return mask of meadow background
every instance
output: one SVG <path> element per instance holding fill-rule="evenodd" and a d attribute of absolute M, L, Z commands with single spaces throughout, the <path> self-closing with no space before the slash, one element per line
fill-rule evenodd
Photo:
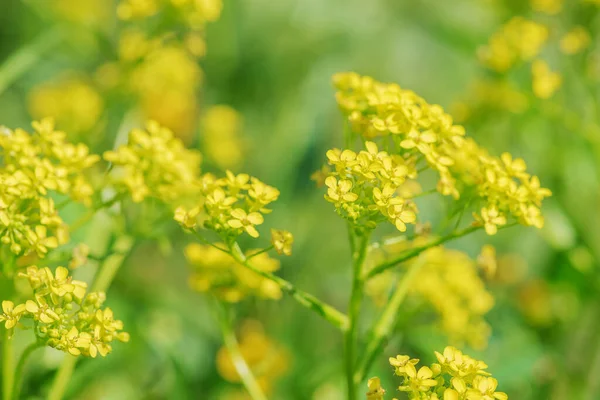
<path fill-rule="evenodd" d="M 203 81 L 192 89 L 195 103 L 189 112 L 169 117 L 175 132 L 191 146 L 205 152 L 204 170 L 220 170 L 219 149 L 235 146 L 240 153 L 233 172 L 246 172 L 278 188 L 282 193 L 264 227 L 283 226 L 295 235 L 294 254 L 282 262 L 281 276 L 343 310 L 350 285 L 350 262 L 344 225 L 309 176 L 324 163 L 326 149 L 343 146 L 343 120 L 336 104 L 330 76 L 339 71 L 354 71 L 411 89 L 432 103 L 439 104 L 464 123 L 468 133 L 495 155 L 507 151 L 528 161 L 528 166 L 554 194 L 544 205 L 547 225 L 541 230 L 518 227 L 490 238 L 481 232 L 449 245 L 476 257 L 484 243 L 494 244 L 498 255 L 498 275 L 488 283 L 497 303 L 486 318 L 493 328 L 488 348 L 464 351 L 482 358 L 511 399 L 600 399 L 600 185 L 600 46 L 600 6 L 592 1 L 565 0 L 557 13 L 523 0 L 224 0 L 221 17 L 206 26 L 206 55 L 197 61 Z M 243 399 L 240 383 L 230 383 L 216 367 L 221 338 L 206 297 L 189 289 L 183 249 L 190 240 L 173 223 L 137 245 L 109 290 L 108 303 L 123 320 L 133 339 L 126 345 L 118 345 L 107 359 L 80 361 L 68 394 L 72 399 Z M 118 40 L 124 24 L 115 17 L 116 4 L 109 0 L 0 0 L 0 125 L 26 128 L 40 113 L 57 113 L 58 127 L 70 131 L 72 140 L 88 143 L 96 153 L 110 149 L 124 130 L 143 123 L 145 117 L 135 100 L 112 85 L 102 66 L 118 58 Z M 272 399 L 344 399 L 341 337 L 335 329 L 285 296 L 279 302 L 248 300 L 239 306 L 239 319 L 259 320 L 278 361 L 272 376 Z M 533 94 L 528 63 L 502 75 L 482 66 L 477 52 L 504 23 L 517 14 L 548 25 L 551 33 L 541 55 L 563 79 L 559 89 L 547 100 Z M 432 352 L 448 343 L 433 321 L 405 319 L 377 362 L 372 375 L 379 375 L 393 397 L 396 385 L 386 358 L 399 354 L 411 354 L 432 362 Z M 220 104 L 236 110 L 234 143 L 206 137 L 205 112 Z M 23 394 L 33 396 L 53 373 L 61 358 L 48 348 L 35 356 Z M 560 38 L 577 25 L 589 32 L 589 45 L 572 56 L 560 51 Z M 436 204 L 424 203 L 421 212 L 435 226 L 444 217 Z M 82 94 L 60 85 L 71 79 L 86 83 L 97 95 Z M 175 61 L 163 70 L 176 81 L 182 70 Z M 166 101 L 153 108 L 160 115 L 175 103 Z M 506 92 L 483 81 L 510 85 L 512 92 Z M 93 241 L 94 224 L 79 235 Z M 49 85 L 59 89 L 44 97 L 38 92 Z M 55 105 L 70 100 L 79 107 Z"/>

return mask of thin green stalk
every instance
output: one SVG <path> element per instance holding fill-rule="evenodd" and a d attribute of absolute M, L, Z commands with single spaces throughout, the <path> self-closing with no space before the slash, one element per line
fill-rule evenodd
<path fill-rule="evenodd" d="M 14 400 L 18 400 L 20 396 L 21 389 L 24 376 L 24 368 L 28 359 L 33 352 L 37 349 L 43 346 L 43 343 L 36 341 L 25 348 L 17 364 L 15 371 L 15 376 L 13 388 L 12 399 Z"/>
<path fill-rule="evenodd" d="M 246 361 L 242 355 L 239 346 L 228 317 L 223 315 L 220 319 L 220 325 L 225 345 L 232 359 L 235 368 L 242 380 L 242 382 L 252 400 L 268 400 L 255 378 Z"/>
<path fill-rule="evenodd" d="M 124 235 L 117 240 L 113 247 L 116 253 L 106 258 L 103 264 L 99 267 L 91 287 L 91 291 L 100 292 L 106 292 L 110 286 L 119 269 L 132 249 L 134 244 L 134 238 Z M 63 361 L 55 377 L 48 396 L 48 400 L 62 400 L 78 359 L 77 357 L 67 355 Z"/>
<path fill-rule="evenodd" d="M 9 330 L 3 329 L 5 333 L 3 338 L 2 345 L 2 389 L 3 399 L 11 399 L 12 395 L 12 390 L 14 383 L 15 376 L 14 361 L 14 357 L 13 340 L 9 336 Z"/>
<path fill-rule="evenodd" d="M 358 247 L 353 255 L 353 283 L 350 298 L 348 316 L 349 321 L 348 330 L 345 332 L 344 341 L 345 352 L 344 350 L 345 367 L 347 382 L 348 400 L 356 400 L 356 388 L 354 382 L 354 374 L 356 357 L 357 337 L 357 331 L 363 294 L 363 286 L 364 282 L 362 278 L 364 262 L 366 257 L 370 236 L 368 233 L 364 233 L 358 237 L 359 243 Z"/>
<path fill-rule="evenodd" d="M 41 34 L 33 41 L 27 45 L 21 47 L 4 62 L 0 67 L 0 94 L 4 92 L 9 86 L 34 65 L 39 62 L 43 55 L 53 47 L 57 45 L 63 38 L 63 33 L 60 29 L 55 27 Z"/>
<path fill-rule="evenodd" d="M 422 253 L 423 251 L 469 234 L 483 228 L 480 226 L 471 226 L 464 229 L 436 239 L 429 243 L 406 251 L 402 253 L 398 256 L 388 261 L 382 263 L 369 270 L 364 276 L 364 280 L 367 280 L 383 272 L 415 257 Z"/>
<path fill-rule="evenodd" d="M 364 380 L 374 360 L 381 350 L 395 326 L 399 309 L 407 295 L 413 282 L 419 271 L 425 263 L 423 260 L 417 260 L 401 278 L 394 292 L 381 316 L 375 325 L 373 329 L 363 356 L 360 360 L 358 367 L 354 376 L 354 382 L 357 386 Z"/>
<path fill-rule="evenodd" d="M 233 243 L 230 253 L 235 260 L 249 269 L 265 278 L 274 282 L 279 285 L 282 290 L 290 295 L 300 304 L 305 307 L 314 311 L 326 320 L 335 326 L 343 330 L 347 329 L 348 323 L 348 317 L 344 314 L 310 294 L 298 289 L 290 282 L 268 272 L 261 270 L 249 262 L 237 243 Z"/>
<path fill-rule="evenodd" d="M 133 237 L 125 235 L 118 238 L 113 248 L 116 252 L 116 253 L 108 257 L 100 267 L 97 272 L 91 287 L 91 291 L 98 292 L 106 292 L 112 283 L 113 280 L 121 266 L 133 247 L 135 241 Z"/>
<path fill-rule="evenodd" d="M 75 367 L 77 361 L 77 357 L 67 354 L 60 367 L 55 377 L 48 396 L 48 400 L 62 400 L 63 397 Z"/>

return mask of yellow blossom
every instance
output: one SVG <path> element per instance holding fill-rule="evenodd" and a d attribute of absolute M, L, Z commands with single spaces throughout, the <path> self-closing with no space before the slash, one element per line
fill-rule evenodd
<path fill-rule="evenodd" d="M 281 295 L 281 290 L 279 286 L 271 281 L 264 278 L 235 261 L 230 255 L 212 246 L 196 244 L 189 244 L 185 250 L 186 258 L 192 270 L 189 282 L 191 287 L 196 290 L 202 292 L 210 291 L 225 301 L 234 303 L 240 301 L 247 296 L 256 296 L 269 299 L 279 299 Z M 279 261 L 270 257 L 265 253 L 251 256 L 257 250 L 248 250 L 247 255 L 252 257 L 252 262 L 255 267 L 266 272 L 276 272 L 280 267 Z M 222 243 L 216 246 L 224 246 Z"/>
<path fill-rule="evenodd" d="M 80 77 L 73 76 L 59 79 L 33 88 L 29 94 L 28 107 L 31 114 L 36 119 L 48 117 L 53 117 L 59 125 L 69 132 L 75 134 L 80 134 L 89 131 L 96 126 L 104 110 L 104 102 L 101 96 L 91 83 Z"/>
<path fill-rule="evenodd" d="M 12 329 L 19 320 L 31 320 L 28 324 L 24 322 L 23 329 L 32 329 L 38 340 L 49 346 L 76 356 L 81 355 L 90 357 L 105 356 L 113 350 L 111 344 L 115 339 L 126 343 L 129 339 L 129 335 L 123 331 L 123 322 L 115 319 L 110 308 L 101 309 L 105 297 L 104 293 L 88 293 L 86 283 L 71 279 L 66 268 L 58 267 L 54 272 L 47 267 L 41 268 L 30 266 L 23 272 L 19 273 L 19 277 L 27 278 L 33 291 L 33 296 L 24 303 L 15 307 L 13 303 L 8 301 L 2 302 L 4 314 L 0 315 L 0 321 L 6 321 L 5 328 Z"/>
<path fill-rule="evenodd" d="M 292 234 L 288 231 L 282 230 L 271 229 L 271 242 L 278 254 L 283 254 L 289 257 L 292 253 L 292 246 L 294 239 Z"/>
<path fill-rule="evenodd" d="M 591 43 L 591 38 L 589 32 L 584 28 L 580 26 L 576 26 L 562 37 L 560 40 L 560 48 L 563 53 L 569 55 L 573 55 L 579 53 L 588 47 Z"/>
<path fill-rule="evenodd" d="M 536 60 L 532 65 L 532 77 L 533 81 L 532 86 L 534 94 L 541 99 L 548 99 L 560 88 L 562 81 L 561 74 L 551 71 L 547 63 L 541 60 Z"/>
<path fill-rule="evenodd" d="M 491 37 L 487 45 L 480 49 L 479 55 L 482 62 L 487 66 L 499 72 L 505 72 L 516 64 L 522 61 L 529 61 L 538 55 L 548 36 L 548 30 L 545 26 L 518 16 L 511 19 L 497 32 Z M 548 2 L 548 0 L 536 0 Z"/>
<path fill-rule="evenodd" d="M 284 374 L 289 367 L 289 354 L 287 350 L 266 335 L 261 325 L 256 321 L 249 320 L 244 322 L 240 330 L 239 341 L 240 353 L 246 362 L 261 388 L 265 393 L 270 393 L 275 382 L 280 376 Z M 227 348 L 223 347 L 218 351 L 216 359 L 217 369 L 220 375 L 229 382 L 240 382 L 241 378 L 235 366 L 234 361 L 231 357 Z"/>

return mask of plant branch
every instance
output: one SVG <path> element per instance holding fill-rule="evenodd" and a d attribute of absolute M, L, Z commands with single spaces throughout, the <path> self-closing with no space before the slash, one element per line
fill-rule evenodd
<path fill-rule="evenodd" d="M 359 319 L 363 293 L 364 280 L 362 278 L 362 272 L 369 244 L 370 237 L 370 233 L 364 233 L 358 237 L 359 243 L 358 247 L 353 254 L 353 281 L 352 288 L 348 310 L 349 325 L 348 329 L 345 333 L 344 341 L 345 349 L 344 354 L 347 383 L 348 397 L 349 400 L 356 400 L 356 388 L 354 382 L 354 373 L 356 357 L 357 337 L 357 327 Z M 355 234 L 350 234 L 351 239 Z"/>
<path fill-rule="evenodd" d="M 354 376 L 354 382 L 357 386 L 364 380 L 373 362 L 392 332 L 395 325 L 400 307 L 407 295 L 413 281 L 425 263 L 421 258 L 415 262 L 401 278 L 394 292 L 381 316 L 375 325 L 373 329 L 363 356 L 360 361 L 356 372 Z"/>
<path fill-rule="evenodd" d="M 21 386 L 22 388 L 22 382 L 24 378 L 24 369 L 27 361 L 32 353 L 37 349 L 44 346 L 44 344 L 38 341 L 36 341 L 27 346 L 24 350 L 17 364 L 15 371 L 15 377 L 13 386 L 12 397 L 13 400 L 18 400 L 20 396 Z"/>
<path fill-rule="evenodd" d="M 346 330 L 348 323 L 348 317 L 334 308 L 318 299 L 314 296 L 301 290 L 296 288 L 292 283 L 268 272 L 261 270 L 249 262 L 237 243 L 234 243 L 228 253 L 237 261 L 244 266 L 259 275 L 278 284 L 282 290 L 290 295 L 300 304 L 305 307 L 314 311 L 326 320 L 342 330 Z"/>
<path fill-rule="evenodd" d="M 436 239 L 427 244 L 402 252 L 400 255 L 392 259 L 377 265 L 362 276 L 365 281 L 383 272 L 415 257 L 416 257 L 424 251 L 452 240 L 465 236 L 482 228 L 481 226 L 471 226 L 464 229 Z"/>
<path fill-rule="evenodd" d="M 225 345 L 233 362 L 235 369 L 240 376 L 243 384 L 252 400 L 268 400 L 261 388 L 240 351 L 239 345 L 236 338 L 227 315 L 223 315 L 220 319 L 220 325 Z"/>

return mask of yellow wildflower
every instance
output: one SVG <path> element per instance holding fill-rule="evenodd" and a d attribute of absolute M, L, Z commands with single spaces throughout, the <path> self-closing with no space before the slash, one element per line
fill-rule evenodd
<path fill-rule="evenodd" d="M 548 30 L 545 26 L 518 16 L 511 19 L 497 32 L 491 37 L 487 45 L 480 49 L 479 55 L 482 62 L 487 66 L 499 72 L 505 72 L 520 61 L 529 61 L 538 55 L 548 36 Z"/>
<path fill-rule="evenodd" d="M 589 32 L 584 28 L 580 26 L 575 27 L 563 36 L 560 41 L 560 48 L 563 53 L 569 55 L 573 55 L 579 53 L 588 47 L 591 43 L 591 38 Z"/>
<path fill-rule="evenodd" d="M 264 329 L 258 322 L 249 320 L 244 322 L 240 331 L 239 345 L 241 355 L 248 365 L 254 376 L 264 392 L 270 393 L 275 382 L 280 376 L 284 374 L 289 367 L 289 353 L 280 345 L 265 335 Z M 217 352 L 217 369 L 220 375 L 229 382 L 240 382 L 241 378 L 238 373 L 236 368 L 227 348 L 223 347 Z"/>
<path fill-rule="evenodd" d="M 233 108 L 223 105 L 210 107 L 205 113 L 202 119 L 202 125 L 201 138 L 203 145 L 203 151 L 210 160 L 218 166 L 223 169 L 240 167 L 239 166 L 243 160 L 244 152 L 243 145 L 240 135 L 242 127 L 242 121 L 241 117 Z"/>
<path fill-rule="evenodd" d="M 369 379 L 367 384 L 369 390 L 366 394 L 368 400 L 384 400 L 385 390 L 381 386 L 380 378 L 375 377 L 370 379 Z"/>
<path fill-rule="evenodd" d="M 560 74 L 551 71 L 547 63 L 541 60 L 536 60 L 532 65 L 532 75 L 533 81 L 532 86 L 534 94 L 541 99 L 548 99 L 560 88 L 562 81 Z"/>
<path fill-rule="evenodd" d="M 491 156 L 471 139 L 466 137 L 464 127 L 454 124 L 451 116 L 445 113 L 440 106 L 429 104 L 414 93 L 395 84 L 387 84 L 353 73 L 342 73 L 334 75 L 334 83 L 338 90 L 336 96 L 339 105 L 355 132 L 370 140 L 365 143 L 366 149 L 357 154 L 350 150 L 333 149 L 327 152 L 327 158 L 335 170 L 329 173 L 327 199 L 335 204 L 337 212 L 345 218 L 362 224 L 379 222 L 376 211 L 403 230 L 407 223 L 414 223 L 414 205 L 395 194 L 400 186 L 408 179 L 415 180 L 419 171 L 429 167 L 439 174 L 437 190 L 458 200 L 465 191 L 481 199 L 481 213 L 476 214 L 476 219 L 486 226 L 486 232 L 494 234 L 498 226 L 506 224 L 510 215 L 521 224 L 538 227 L 543 225 L 543 218 L 539 209 L 544 198 L 550 195 L 550 191 L 540 187 L 538 178 L 527 174 L 523 160 L 514 159 L 507 153 L 500 158 Z M 380 141 L 385 151 L 380 151 L 375 141 Z M 395 216 L 407 210 L 399 222 Z"/>
<path fill-rule="evenodd" d="M 258 275 L 237 262 L 227 253 L 208 245 L 190 244 L 185 249 L 186 258 L 193 271 L 189 281 L 192 288 L 201 292 L 210 291 L 225 301 L 234 303 L 241 301 L 244 297 L 252 295 L 269 299 L 279 299 L 282 294 L 278 285 Z M 278 260 L 270 258 L 265 252 L 252 257 L 252 265 L 266 272 L 273 272 L 281 268 Z M 249 250 L 246 255 L 251 256 L 257 250 Z M 220 243 L 216 246 L 225 246 Z"/>
<path fill-rule="evenodd" d="M 398 389 L 407 393 L 410 400 L 440 400 L 441 396 L 446 400 L 507 400 L 508 396 L 502 392 L 496 392 L 498 382 L 485 371 L 487 365 L 466 355 L 452 347 L 447 347 L 442 354 L 435 352 L 439 363 L 433 363 L 430 367 L 424 366 L 417 369 L 416 362 L 407 363 L 405 368 L 401 370 L 396 369 L 395 374 L 403 378 L 403 383 Z M 399 356 L 395 358 L 390 358 L 390 363 L 399 358 L 407 360 L 409 356 Z"/>
<path fill-rule="evenodd" d="M 103 99 L 94 87 L 84 79 L 76 77 L 66 77 L 53 82 L 45 83 L 33 89 L 29 95 L 28 106 L 31 115 L 35 118 L 53 117 L 60 126 L 72 133 L 80 133 L 87 132 L 95 126 L 103 113 L 104 105 Z"/>
<path fill-rule="evenodd" d="M 196 184 L 199 177 L 201 156 L 198 152 L 187 149 L 179 139 L 175 138 L 170 130 L 153 121 L 149 121 L 145 130 L 135 129 L 130 132 L 128 143 L 112 151 L 104 152 L 104 159 L 116 166 L 111 174 L 110 179 L 118 191 L 124 194 L 130 195 L 134 202 L 141 202 L 150 197 L 156 198 L 168 204 L 177 201 L 180 205 L 185 197 L 195 194 L 198 190 Z"/>
<path fill-rule="evenodd" d="M 14 328 L 17 324 L 22 315 L 25 311 L 25 304 L 20 304 L 16 306 L 12 301 L 4 300 L 2 303 L 2 308 L 3 314 L 0 314 L 0 323 L 4 321 L 5 328 L 10 329 Z"/>
<path fill-rule="evenodd" d="M 87 293 L 87 285 L 83 282 L 74 280 L 69 276 L 66 268 L 58 267 L 54 273 L 47 267 L 40 268 L 31 265 L 25 272 L 20 272 L 19 276 L 27 279 L 33 291 L 33 298 L 16 307 L 9 301 L 2 302 L 4 314 L 0 315 L 0 321 L 6 321 L 5 326 L 8 330 L 13 328 L 19 320 L 28 319 L 36 322 L 31 326 L 24 326 L 25 329 L 32 329 L 38 340 L 45 342 L 49 346 L 76 356 L 80 355 L 95 357 L 99 354 L 104 357 L 113 350 L 111 344 L 115 339 L 126 343 L 129 339 L 129 335 L 123 331 L 123 322 L 114 319 L 112 311 L 108 308 L 101 308 L 105 298 L 104 293 Z"/>
<path fill-rule="evenodd" d="M 283 254 L 289 257 L 292 253 L 292 246 L 294 239 L 292 233 L 282 230 L 271 229 L 271 242 L 278 254 Z"/>

